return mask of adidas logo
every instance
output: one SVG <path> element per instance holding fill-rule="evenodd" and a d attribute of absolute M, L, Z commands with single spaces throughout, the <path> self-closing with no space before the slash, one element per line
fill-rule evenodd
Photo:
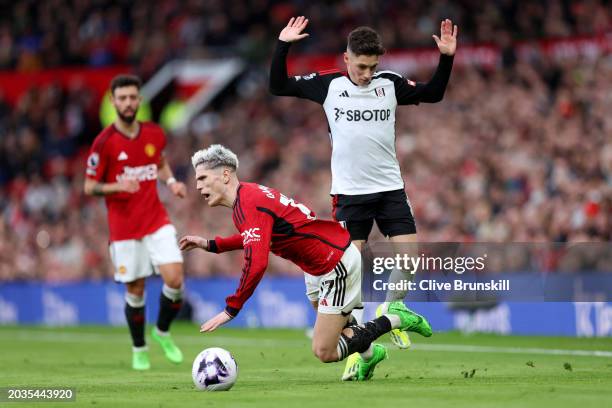
<path fill-rule="evenodd" d="M 121 152 L 118 156 L 117 160 L 119 161 L 123 161 L 128 159 L 128 158 L 127 154 L 123 151 L 121 151 Z"/>
<path fill-rule="evenodd" d="M 339 96 L 340 97 L 349 97 L 349 95 L 347 91 L 346 90 L 342 92 Z"/>

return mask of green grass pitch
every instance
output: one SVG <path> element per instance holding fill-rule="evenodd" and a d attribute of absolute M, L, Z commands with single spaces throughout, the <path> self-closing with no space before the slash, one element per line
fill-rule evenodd
<path fill-rule="evenodd" d="M 588 339 L 483 335 L 464 335 L 457 333 L 435 333 L 429 340 L 413 334 L 413 349 L 401 351 L 389 344 L 390 358 L 380 365 L 371 381 L 362 383 L 339 381 L 344 363 L 322 364 L 311 355 L 310 342 L 301 330 L 221 329 L 211 334 L 198 334 L 198 326 L 182 323 L 173 326 L 173 335 L 186 356 L 186 362 L 177 366 L 166 361 L 159 347 L 148 338 L 152 367 L 149 372 L 133 372 L 130 367 L 131 350 L 127 328 L 91 326 L 84 327 L 50 328 L 31 326 L 0 326 L 0 387 L 75 387 L 77 394 L 76 402 L 53 403 L 0 403 L 10 407 L 150 407 L 385 407 L 453 407 L 566 407 L 579 408 L 612 406 L 612 338 Z M 230 392 L 207 393 L 196 390 L 191 381 L 191 361 L 200 350 L 217 345 L 231 351 L 239 364 L 239 380 Z"/>

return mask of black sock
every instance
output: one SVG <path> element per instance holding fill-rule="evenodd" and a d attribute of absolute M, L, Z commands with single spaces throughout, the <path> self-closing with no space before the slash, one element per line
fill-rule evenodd
<path fill-rule="evenodd" d="M 125 313 L 126 319 L 128 324 L 134 347 L 141 347 L 145 346 L 144 329 L 145 331 L 145 307 L 133 307 L 126 303 L 125 308 Z"/>
<path fill-rule="evenodd" d="M 178 313 L 181 308 L 182 304 L 182 298 L 174 301 L 165 296 L 166 295 L 162 292 L 160 296 L 160 308 L 158 317 L 157 322 L 157 328 L 161 331 L 166 333 L 169 329 L 170 325 Z"/>
<path fill-rule="evenodd" d="M 386 316 L 381 316 L 373 320 L 367 322 L 362 325 L 354 325 L 349 327 L 353 332 L 353 336 L 349 337 L 344 334 L 341 334 L 338 347 L 338 351 L 339 361 L 356 352 L 361 353 L 365 352 L 369 347 L 372 342 L 382 335 L 392 330 L 392 324 Z"/>

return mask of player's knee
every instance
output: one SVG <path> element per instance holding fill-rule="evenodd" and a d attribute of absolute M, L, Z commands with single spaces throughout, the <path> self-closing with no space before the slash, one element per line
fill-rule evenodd
<path fill-rule="evenodd" d="M 127 292 L 134 296 L 138 297 L 142 297 L 144 296 L 145 288 L 145 283 L 144 279 L 139 279 L 139 280 L 132 282 L 130 282 L 126 284 Z"/>
<path fill-rule="evenodd" d="M 325 363 L 337 361 L 337 353 L 336 349 L 318 345 L 313 345 L 313 353 L 320 361 Z"/>
<path fill-rule="evenodd" d="M 180 289 L 183 285 L 183 278 L 182 276 L 178 276 L 170 279 L 167 279 L 164 283 L 169 287 L 173 289 Z"/>
<path fill-rule="evenodd" d="M 167 277 L 164 281 L 165 284 L 169 287 L 173 289 L 179 289 L 182 287 L 183 283 L 183 278 L 181 274 L 174 274 L 173 276 Z"/>
<path fill-rule="evenodd" d="M 161 265 L 159 268 L 165 284 L 169 287 L 173 289 L 180 289 L 183 284 L 183 268 L 181 263 L 176 263 L 172 264 Z"/>

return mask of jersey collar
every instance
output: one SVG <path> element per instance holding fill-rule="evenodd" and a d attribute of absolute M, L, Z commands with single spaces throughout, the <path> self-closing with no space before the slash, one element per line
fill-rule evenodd
<path fill-rule="evenodd" d="M 131 140 L 136 140 L 140 135 L 142 128 L 142 123 L 138 121 L 136 121 L 138 125 L 138 129 L 136 135 L 133 137 L 131 137 L 123 132 L 116 126 L 114 122 L 113 121 L 112 125 L 115 131 L 125 138 Z"/>

